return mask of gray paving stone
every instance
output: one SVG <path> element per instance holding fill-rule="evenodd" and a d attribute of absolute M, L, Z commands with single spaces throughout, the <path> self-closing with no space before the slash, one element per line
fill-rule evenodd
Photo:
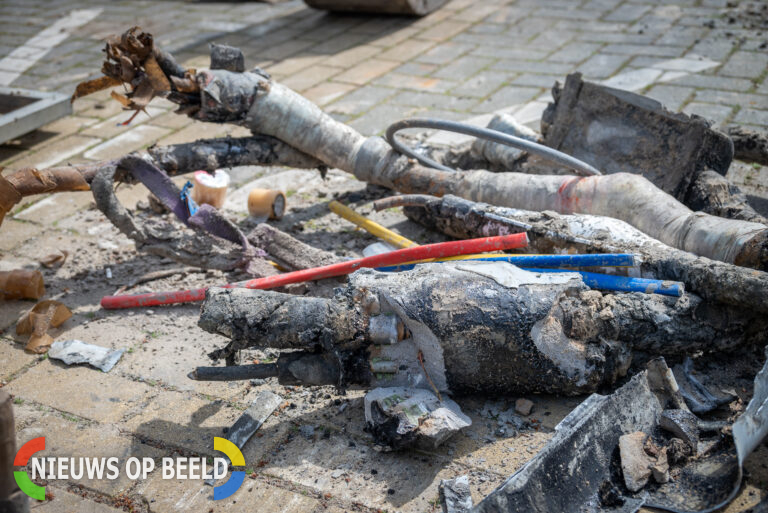
<path fill-rule="evenodd" d="M 697 88 L 718 89 L 734 91 L 741 91 L 745 92 L 751 89 L 754 85 L 752 81 L 746 79 L 698 74 L 689 74 L 670 81 L 672 84 L 688 86 Z"/>
<path fill-rule="evenodd" d="M 554 85 L 555 81 L 563 82 L 565 78 L 565 75 L 557 75 L 537 74 L 525 73 L 511 81 L 511 84 L 517 86 L 533 86 L 546 88 L 550 88 Z"/>
<path fill-rule="evenodd" d="M 495 59 L 476 56 L 465 56 L 459 58 L 432 74 L 435 77 L 455 80 L 471 76 L 475 74 L 483 69 L 488 67 L 496 61 Z"/>
<path fill-rule="evenodd" d="M 391 123 L 410 116 L 419 109 L 412 106 L 403 106 L 388 104 L 379 104 L 361 116 L 353 120 L 349 124 L 364 135 L 376 135 L 382 133 Z"/>
<path fill-rule="evenodd" d="M 597 43 L 577 42 L 573 42 L 568 44 L 560 50 L 552 54 L 548 58 L 548 60 L 556 62 L 577 63 L 583 61 L 593 55 L 602 45 Z"/>
<path fill-rule="evenodd" d="M 638 19 L 648 12 L 652 8 L 650 5 L 632 4 L 628 3 L 620 6 L 602 18 L 607 21 L 616 21 L 625 22 L 634 21 Z"/>
<path fill-rule="evenodd" d="M 685 107 L 684 112 L 698 115 L 722 125 L 731 115 L 734 109 L 730 106 L 696 102 L 691 102 Z"/>
<path fill-rule="evenodd" d="M 674 112 L 678 112 L 688 99 L 694 94 L 694 90 L 687 87 L 680 87 L 665 85 L 654 85 L 646 94 L 650 97 L 659 101 L 668 109 Z"/>
<path fill-rule="evenodd" d="M 727 76 L 751 78 L 756 78 L 764 74 L 768 66 L 768 54 L 757 52 L 744 52 L 740 51 L 733 54 L 725 64 L 718 72 L 719 75 Z"/>
<path fill-rule="evenodd" d="M 563 75 L 569 73 L 575 66 L 569 63 L 552 62 L 544 61 L 527 61 L 502 59 L 491 65 L 489 69 L 497 71 L 504 71 L 512 73 L 519 72 L 547 73 L 552 74 L 559 74 Z"/>
<path fill-rule="evenodd" d="M 685 47 L 646 45 L 620 44 L 608 44 L 602 51 L 606 53 L 628 55 L 647 55 L 667 57 L 677 57 L 682 56 L 685 51 Z"/>
<path fill-rule="evenodd" d="M 696 91 L 696 101 L 701 102 L 717 104 L 722 104 L 734 106 L 741 105 L 763 110 L 768 110 L 768 95 L 759 94 L 739 93 L 728 91 L 704 89 Z"/>
<path fill-rule="evenodd" d="M 768 110 L 760 110 L 748 108 L 739 111 L 733 121 L 736 123 L 740 123 L 764 126 L 768 126 Z"/>
<path fill-rule="evenodd" d="M 432 64 L 445 64 L 449 63 L 457 58 L 473 49 L 473 45 L 456 43 L 457 42 L 447 42 L 439 44 L 416 58 L 416 62 Z"/>
<path fill-rule="evenodd" d="M 481 101 L 473 108 L 473 112 L 477 112 L 482 113 L 491 112 L 514 105 L 524 103 L 533 99 L 542 92 L 542 88 L 518 86 L 505 86 L 485 100 Z"/>
<path fill-rule="evenodd" d="M 577 71 L 581 72 L 587 78 L 597 79 L 610 77 L 625 64 L 629 61 L 630 57 L 623 55 L 611 55 L 598 53 L 588 59 L 577 67 Z"/>
<path fill-rule="evenodd" d="M 476 99 L 467 97 L 463 98 L 452 95 L 429 93 L 425 92 L 405 91 L 398 94 L 389 100 L 389 103 L 400 105 L 430 108 L 434 109 L 453 110 L 467 111 L 472 106 L 477 103 Z"/>
<path fill-rule="evenodd" d="M 472 76 L 459 86 L 452 89 L 450 93 L 454 94 L 481 97 L 485 97 L 492 93 L 504 85 L 510 75 L 507 73 L 492 71 L 483 71 Z"/>

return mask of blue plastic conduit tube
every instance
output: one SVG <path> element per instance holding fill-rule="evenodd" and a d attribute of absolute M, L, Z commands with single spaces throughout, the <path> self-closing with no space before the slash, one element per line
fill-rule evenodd
<path fill-rule="evenodd" d="M 608 254 L 548 255 L 491 255 L 487 257 L 460 261 L 505 261 L 521 267 L 526 266 L 553 268 L 600 267 L 633 267 L 637 261 L 634 254 Z M 389 272 L 411 270 L 417 264 L 407 264 L 405 265 L 393 266 L 377 268 L 378 271 Z"/>
<path fill-rule="evenodd" d="M 580 274 L 585 284 L 591 288 L 595 289 L 628 292 L 633 292 L 652 293 L 669 296 L 680 297 L 684 292 L 684 283 L 678 282 L 610 275 L 581 271 L 538 268 L 522 268 L 531 272 L 547 272 L 551 273 L 574 272 Z"/>

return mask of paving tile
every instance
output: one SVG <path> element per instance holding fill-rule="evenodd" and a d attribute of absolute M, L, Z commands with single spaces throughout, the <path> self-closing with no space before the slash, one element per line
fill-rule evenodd
<path fill-rule="evenodd" d="M 394 88 L 445 93 L 454 87 L 459 83 L 454 81 L 426 76 L 422 77 L 402 74 L 391 72 L 372 82 L 376 85 L 380 85 Z"/>
<path fill-rule="evenodd" d="M 137 435 L 165 443 L 172 447 L 182 448 L 203 455 L 215 455 L 213 448 L 213 438 L 224 434 L 223 428 L 229 428 L 243 412 L 220 400 L 209 400 L 198 397 L 189 392 L 161 391 L 151 401 L 142 408 L 141 412 L 129 419 L 124 425 Z"/>
<path fill-rule="evenodd" d="M 39 355 L 24 352 L 23 345 L 5 337 L 0 337 L 0 380 L 5 380 L 26 366 L 35 362 L 39 357 Z M 28 301 L 4 301 L 4 305 L 0 315 L 0 330 L 4 329 L 9 326 L 14 325 L 21 315 L 34 305 Z"/>
<path fill-rule="evenodd" d="M 696 102 L 731 105 L 732 106 L 741 105 L 759 109 L 768 110 L 768 95 L 760 94 L 739 93 L 735 92 L 718 90 L 703 89 L 696 92 Z"/>
<path fill-rule="evenodd" d="M 408 75 L 423 76 L 431 75 L 437 68 L 437 65 L 431 64 L 412 62 L 408 62 L 392 70 L 396 73 Z"/>
<path fill-rule="evenodd" d="M 141 442 L 122 432 L 116 424 L 100 424 L 85 421 L 50 410 L 40 409 L 26 403 L 14 408 L 18 439 L 21 443 L 43 435 L 46 439 L 46 449 L 34 457 L 93 458 L 119 458 L 118 466 L 123 470 L 127 458 L 160 458 L 165 452 Z M 70 474 L 69 479 L 50 481 L 56 485 L 63 486 L 67 483 L 83 486 L 107 495 L 114 496 L 126 490 L 133 485 L 133 481 L 122 470 L 116 479 L 88 479 L 86 474 L 77 480 Z"/>
<path fill-rule="evenodd" d="M 306 98 L 322 107 L 351 91 L 355 89 L 355 85 L 330 81 L 326 82 L 323 82 L 302 92 Z"/>
<path fill-rule="evenodd" d="M 369 109 L 379 103 L 394 95 L 397 91 L 390 88 L 386 88 L 368 85 L 366 85 L 351 92 L 345 95 L 328 106 L 328 110 L 332 112 L 346 114 L 359 114 Z"/>
<path fill-rule="evenodd" d="M 348 124 L 364 135 L 374 135 L 382 133 L 390 124 L 401 119 L 408 117 L 418 110 L 414 107 L 393 105 L 389 104 L 381 104 L 376 106 L 361 116 L 353 120 Z"/>
<path fill-rule="evenodd" d="M 475 74 L 488 67 L 495 62 L 495 59 L 482 57 L 473 55 L 469 55 L 455 59 L 449 64 L 441 68 L 432 74 L 433 77 L 455 80 L 459 80 L 463 78 L 474 76 Z"/>
<path fill-rule="evenodd" d="M 436 44 L 432 41 L 417 39 L 411 39 L 398 44 L 382 53 L 378 58 L 403 62 L 410 60 L 429 49 L 433 47 Z"/>
<path fill-rule="evenodd" d="M 707 103 L 691 102 L 686 105 L 684 111 L 689 114 L 695 114 L 715 122 L 721 125 L 730 117 L 733 112 L 733 107 L 725 105 L 719 105 Z"/>
<path fill-rule="evenodd" d="M 85 366 L 74 366 L 68 367 L 61 363 L 46 359 L 30 369 L 7 385 L 6 389 L 11 393 L 27 400 L 32 400 L 50 407 L 82 417 L 100 422 L 117 422 L 141 408 L 155 392 L 151 387 Z"/>
<path fill-rule="evenodd" d="M 133 111 L 125 111 L 121 109 L 117 114 L 99 123 L 93 125 L 81 133 L 84 135 L 98 137 L 104 139 L 108 139 L 125 133 L 140 125 L 151 121 L 154 116 L 159 116 L 165 113 L 166 109 L 149 106 L 145 112 L 139 112 L 129 125 L 123 125 L 133 114 Z M 119 104 L 115 100 L 111 103 Z"/>
<path fill-rule="evenodd" d="M 17 221 L 10 218 L 5 218 L 0 229 L 0 251 L 4 252 L 8 252 L 21 245 L 24 241 L 38 237 L 44 230 L 42 226 L 31 223 Z M 23 199 L 21 205 L 25 204 Z"/>
<path fill-rule="evenodd" d="M 140 483 L 135 492 L 146 498 L 152 504 L 153 510 L 184 513 L 192 511 L 214 513 L 251 513 L 256 505 L 259 511 L 279 511 L 287 513 L 310 513 L 322 509 L 320 501 L 316 498 L 274 486 L 262 480 L 246 479 L 242 486 L 230 498 L 213 501 L 213 488 L 205 484 L 200 480 L 187 480 L 163 479 L 157 471 L 150 475 L 146 482 Z"/>
<path fill-rule="evenodd" d="M 486 97 L 503 86 L 510 76 L 506 73 L 494 71 L 483 71 L 470 77 L 460 85 L 451 90 L 451 94 L 463 95 L 477 97 Z"/>
<path fill-rule="evenodd" d="M 100 139 L 92 137 L 87 137 L 80 135 L 71 135 L 57 140 L 39 150 L 32 153 L 28 154 L 17 160 L 12 161 L 13 167 L 16 169 L 27 167 L 35 167 L 41 169 L 47 168 L 63 162 L 100 142 Z"/>
<path fill-rule="evenodd" d="M 753 87 L 752 81 L 742 78 L 728 77 L 697 74 L 688 74 L 675 78 L 669 81 L 671 83 L 697 88 L 710 89 L 716 89 L 747 92 Z"/>
<path fill-rule="evenodd" d="M 370 59 L 381 52 L 381 48 L 371 45 L 360 45 L 338 53 L 330 57 L 323 60 L 324 65 L 344 68 L 348 68 L 363 61 Z"/>
<path fill-rule="evenodd" d="M 645 45 L 621 44 L 610 44 L 601 50 L 609 54 L 632 55 L 647 55 L 669 57 L 680 57 L 685 51 L 685 47 L 669 46 Z"/>
<path fill-rule="evenodd" d="M 469 23 L 456 21 L 446 20 L 435 25 L 423 32 L 419 33 L 419 38 L 436 41 L 443 41 L 467 29 L 470 25 Z"/>
<path fill-rule="evenodd" d="M 417 62 L 432 64 L 447 64 L 460 57 L 474 48 L 474 46 L 472 45 L 450 42 L 439 44 L 416 58 Z"/>
<path fill-rule="evenodd" d="M 607 78 L 615 74 L 629 59 L 627 56 L 617 55 L 611 55 L 599 53 L 594 55 L 578 66 L 577 71 L 581 72 L 585 77 L 590 79 L 603 78 Z"/>
<path fill-rule="evenodd" d="M 768 126 L 768 110 L 759 110 L 748 108 L 739 111 L 734 118 L 734 123 L 740 123 L 764 126 Z"/>
<path fill-rule="evenodd" d="M 51 490 L 53 498 L 37 504 L 31 507 L 35 513 L 60 513 L 64 512 L 93 513 L 117 513 L 123 510 L 113 508 L 108 505 L 90 500 L 61 489 L 55 487 Z"/>
<path fill-rule="evenodd" d="M 742 52 L 740 51 L 733 54 L 718 72 L 719 75 L 728 76 L 750 78 L 756 78 L 762 75 L 768 67 L 768 55 L 764 52 Z"/>
<path fill-rule="evenodd" d="M 598 43 L 576 42 L 572 42 L 549 56 L 547 60 L 558 62 L 577 63 L 585 60 L 594 54 L 602 45 Z"/>
<path fill-rule="evenodd" d="M 400 64 L 398 61 L 370 60 L 358 64 L 335 77 L 335 81 L 346 82 L 361 85 L 366 83 L 377 77 L 382 75 L 396 67 Z"/>
<path fill-rule="evenodd" d="M 518 104 L 527 102 L 542 92 L 542 88 L 518 86 L 506 86 L 493 94 L 488 98 L 478 103 L 473 109 L 473 111 L 480 112 L 491 112 Z"/>
<path fill-rule="evenodd" d="M 298 92 L 302 92 L 342 72 L 343 68 L 334 67 L 323 65 L 315 65 L 287 77 L 281 81 L 282 84 Z"/>
<path fill-rule="evenodd" d="M 96 160 L 104 160 L 121 156 L 133 151 L 146 147 L 154 143 L 168 133 L 169 129 L 148 125 L 140 125 L 92 148 L 84 153 L 85 158 Z"/>
<path fill-rule="evenodd" d="M 310 54 L 304 54 L 287 58 L 267 67 L 266 70 L 274 76 L 281 77 L 289 75 L 303 70 L 328 59 L 326 55 Z"/>
<path fill-rule="evenodd" d="M 565 75 L 554 75 L 538 74 L 526 73 L 517 77 L 509 83 L 515 86 L 532 86 L 550 88 L 554 85 L 556 81 L 563 83 L 565 78 Z"/>
<path fill-rule="evenodd" d="M 404 91 L 391 98 L 390 103 L 396 104 L 447 110 L 458 110 L 465 111 L 475 104 L 476 100 L 472 98 L 463 98 L 450 95 L 421 92 Z"/>
<path fill-rule="evenodd" d="M 610 21 L 629 22 L 634 21 L 646 14 L 652 7 L 649 5 L 645 5 L 631 4 L 627 3 L 620 6 L 602 18 L 605 20 Z"/>

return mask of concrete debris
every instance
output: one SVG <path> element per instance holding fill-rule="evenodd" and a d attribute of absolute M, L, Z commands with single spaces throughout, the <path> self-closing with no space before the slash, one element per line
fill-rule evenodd
<path fill-rule="evenodd" d="M 638 431 L 633 433 L 622 435 L 619 439 L 619 446 L 621 462 L 621 466 L 626 487 L 632 492 L 636 492 L 643 488 L 647 483 L 651 475 L 651 467 L 657 463 L 645 452 L 644 448 L 648 435 L 642 431 Z"/>
<path fill-rule="evenodd" d="M 641 372 L 610 396 L 594 394 L 588 397 L 556 426 L 554 436 L 544 448 L 501 486 L 480 502 L 475 509 L 478 513 L 572 511 L 586 508 L 590 504 L 600 504 L 601 487 L 606 496 L 605 481 L 612 481 L 611 456 L 619 444 L 621 436 L 639 431 L 650 432 L 657 423 L 662 410 L 660 403 L 649 387 L 646 372 Z M 625 511 L 635 511 L 644 501 L 629 496 L 623 497 Z M 577 461 L 589 461 L 590 464 L 572 464 Z"/>
<path fill-rule="evenodd" d="M 439 488 L 443 509 L 443 513 L 469 513 L 472 508 L 473 504 L 469 483 L 469 478 L 466 474 L 452 479 L 441 480 Z"/>
<path fill-rule="evenodd" d="M 53 343 L 48 352 L 49 357 L 63 361 L 67 365 L 86 363 L 105 372 L 109 372 L 116 364 L 120 359 L 126 349 L 111 349 L 87 343 L 80 340 L 68 340 Z"/>
<path fill-rule="evenodd" d="M 665 439 L 659 428 L 663 412 L 662 403 L 669 399 L 664 389 L 658 396 L 652 391 L 647 371 L 643 371 L 609 396 L 592 395 L 568 415 L 555 429 L 555 435 L 540 452 L 501 486 L 481 501 L 473 511 L 480 513 L 547 512 L 554 511 L 611 511 L 634 512 L 644 506 L 665 509 L 684 503 L 690 511 L 707 509 L 714 504 L 721 507 L 731 501 L 735 474 L 733 449 L 721 444 L 713 445 L 710 452 L 691 460 L 693 451 L 688 443 L 678 438 Z M 663 360 L 653 362 L 654 369 L 671 377 Z M 655 485 L 648 485 L 652 477 Z"/>
<path fill-rule="evenodd" d="M 241 73 L 245 71 L 245 61 L 243 53 L 240 49 L 226 45 L 212 43 L 210 46 L 210 69 L 218 69 Z"/>
<path fill-rule="evenodd" d="M 534 403 L 527 399 L 521 398 L 516 400 L 515 405 L 515 411 L 521 415 L 526 416 L 530 414 L 533 409 Z"/>
<path fill-rule="evenodd" d="M 471 419 L 462 413 L 458 405 L 449 398 L 440 399 L 429 390 L 401 387 L 391 388 L 376 388 L 367 393 L 364 399 L 365 416 L 367 428 L 373 435 L 377 443 L 387 450 L 408 447 L 415 447 L 423 449 L 434 449 L 460 430 L 473 424 Z"/>
<path fill-rule="evenodd" d="M 660 426 L 678 438 L 684 440 L 694 451 L 695 455 L 698 451 L 699 435 L 698 418 L 688 410 L 676 409 L 674 410 L 664 410 L 660 419 Z"/>

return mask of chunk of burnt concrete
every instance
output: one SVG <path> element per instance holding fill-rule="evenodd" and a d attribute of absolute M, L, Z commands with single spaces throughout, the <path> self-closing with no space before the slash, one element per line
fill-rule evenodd
<path fill-rule="evenodd" d="M 660 426 L 674 435 L 674 436 L 683 440 L 696 452 L 699 440 L 698 418 L 688 410 L 678 409 L 663 410 L 660 420 Z"/>

